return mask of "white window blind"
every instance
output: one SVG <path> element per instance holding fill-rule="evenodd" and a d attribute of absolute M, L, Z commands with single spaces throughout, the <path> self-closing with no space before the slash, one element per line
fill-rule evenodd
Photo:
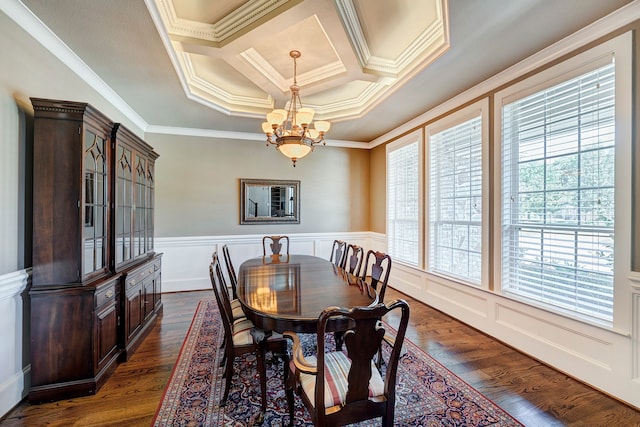
<path fill-rule="evenodd" d="M 430 136 L 429 141 L 429 225 L 428 270 L 456 278 L 472 284 L 480 284 L 481 278 L 482 256 L 481 252 L 482 242 L 482 127 L 481 116 L 472 119 Z"/>
<path fill-rule="evenodd" d="M 416 141 L 392 150 L 387 153 L 387 240 L 388 252 L 394 260 L 398 260 L 418 267 L 419 261 L 419 223 L 420 219 L 419 210 L 419 148 L 418 141 Z"/>
<path fill-rule="evenodd" d="M 503 195 L 502 206 L 503 290 L 533 300 L 578 313 L 609 321 L 613 320 L 613 279 L 615 136 L 615 95 L 614 91 L 615 69 L 614 62 L 503 106 Z"/>

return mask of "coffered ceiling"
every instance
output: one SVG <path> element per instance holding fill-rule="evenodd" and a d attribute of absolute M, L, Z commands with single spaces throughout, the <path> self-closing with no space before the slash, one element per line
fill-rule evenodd
<path fill-rule="evenodd" d="M 328 145 L 367 147 L 375 144 L 377 138 L 626 5 L 630 0 L 221 0 L 0 0 L 0 11 L 5 11 L 24 31 L 24 37 L 34 37 L 76 73 L 147 132 L 199 135 L 253 141 L 263 140 L 260 127 L 265 111 L 286 106 L 294 67 L 288 51 L 299 50 L 297 76 L 302 104 L 316 108 L 318 117 L 333 122 L 327 137 Z M 59 80 L 56 86 L 28 96 L 49 97 L 49 92 L 74 94 L 74 88 Z"/>
<path fill-rule="evenodd" d="M 188 97 L 230 115 L 262 115 L 285 104 L 290 95 L 289 88 L 293 83 L 293 63 L 288 52 L 294 48 L 303 54 L 297 62 L 297 79 L 305 105 L 315 108 L 317 118 L 334 121 L 360 117 L 387 97 L 393 90 L 444 52 L 449 46 L 446 0 L 337 0 L 317 0 L 305 2 L 299 0 L 215 1 L 203 2 L 196 0 L 155 0 L 147 4 Z"/>

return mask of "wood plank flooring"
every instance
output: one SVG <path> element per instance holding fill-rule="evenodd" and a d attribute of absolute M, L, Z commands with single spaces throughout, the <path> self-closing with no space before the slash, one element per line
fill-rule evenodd
<path fill-rule="evenodd" d="M 392 289 L 387 289 L 386 300 L 404 297 L 411 305 L 411 316 L 407 337 L 526 426 L 640 426 L 640 412 L 565 375 L 447 316 Z M 97 395 L 38 405 L 22 402 L 0 421 L 0 426 L 149 426 L 153 418 L 199 300 L 213 297 L 211 291 L 163 294 L 164 314 L 152 331 L 128 362 L 119 366 Z M 387 319 L 392 325 L 395 319 Z"/>

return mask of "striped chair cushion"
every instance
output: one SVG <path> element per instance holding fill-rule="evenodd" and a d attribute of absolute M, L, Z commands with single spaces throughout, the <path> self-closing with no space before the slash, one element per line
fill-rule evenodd
<path fill-rule="evenodd" d="M 325 353 L 325 409 L 337 405 L 341 405 L 345 402 L 348 385 L 347 380 L 351 362 L 344 352 Z M 369 384 L 369 397 L 378 396 L 384 394 L 384 383 L 382 378 L 373 361 L 372 360 L 371 367 L 372 375 Z M 303 391 L 310 398 L 311 402 L 315 404 L 315 375 L 300 373 L 300 380 Z M 317 363 L 316 356 L 310 356 L 305 359 L 311 363 Z"/>
<path fill-rule="evenodd" d="M 232 331 L 233 329 L 233 343 L 234 347 L 239 346 L 248 345 L 253 343 L 253 338 L 251 334 L 251 330 L 255 325 L 249 320 L 245 318 L 241 318 L 234 321 Z"/>
<path fill-rule="evenodd" d="M 246 317 L 244 313 L 241 305 L 239 301 L 240 300 L 235 299 L 231 301 L 232 314 L 234 321 L 240 319 Z"/>

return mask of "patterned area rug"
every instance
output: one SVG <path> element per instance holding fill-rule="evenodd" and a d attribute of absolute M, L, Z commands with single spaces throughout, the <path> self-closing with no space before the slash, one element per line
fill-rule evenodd
<path fill-rule="evenodd" d="M 153 426 L 248 426 L 253 424 L 260 411 L 259 383 L 255 356 L 249 355 L 236 359 L 230 394 L 226 405 L 219 408 L 218 403 L 224 389 L 223 368 L 219 367 L 222 353 L 219 349 L 223 331 L 217 306 L 214 300 L 204 300 L 199 302 L 194 318 L 155 416 Z M 399 365 L 396 393 L 396 426 L 522 426 L 516 420 L 412 343 L 405 339 L 404 352 Z M 288 426 L 289 418 L 283 383 L 283 363 L 277 358 L 273 358 L 268 353 L 266 362 L 267 370 L 268 407 L 262 426 Z M 313 426 L 305 408 L 296 395 L 295 426 Z M 360 426 L 380 426 L 380 418 L 356 425 Z M 308 334 L 304 339 L 312 340 L 316 337 Z"/>

